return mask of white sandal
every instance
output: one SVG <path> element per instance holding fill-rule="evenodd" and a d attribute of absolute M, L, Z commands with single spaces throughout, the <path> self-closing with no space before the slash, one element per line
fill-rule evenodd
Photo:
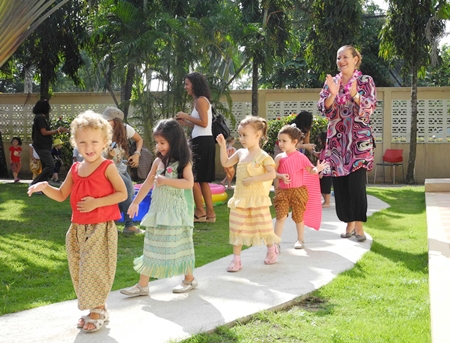
<path fill-rule="evenodd" d="M 100 315 L 100 319 L 91 319 L 89 316 L 85 322 L 83 329 L 83 331 L 87 333 L 92 333 L 97 331 L 103 327 L 105 322 L 109 322 L 109 313 L 105 303 L 105 308 L 103 309 L 97 309 L 95 308 L 90 310 L 90 313 L 96 313 Z M 84 328 L 89 323 L 93 324 L 94 325 L 94 329 L 88 330 Z"/>
<path fill-rule="evenodd" d="M 77 326 L 77 328 L 83 328 L 86 322 L 89 318 L 89 315 L 85 315 L 87 316 L 81 316 L 78 321 Z M 81 325 L 80 326 L 80 321 L 82 320 L 85 322 Z"/>

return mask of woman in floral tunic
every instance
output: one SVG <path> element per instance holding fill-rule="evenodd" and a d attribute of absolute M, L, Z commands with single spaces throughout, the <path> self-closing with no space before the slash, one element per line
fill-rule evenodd
<path fill-rule="evenodd" d="M 341 234 L 341 238 L 349 238 L 354 235 L 360 243 L 366 239 L 363 228 L 363 222 L 367 221 L 366 172 L 371 170 L 373 166 L 373 141 L 370 123 L 370 118 L 376 106 L 376 89 L 372 77 L 363 74 L 358 70 L 362 59 L 360 54 L 353 46 L 347 45 L 340 48 L 337 53 L 337 65 L 340 72 L 334 77 L 327 75 L 325 84 L 321 92 L 318 107 L 322 114 L 328 118 L 328 125 L 325 158 L 330 164 L 336 203 L 336 211 L 339 219 L 347 224 L 346 232 Z"/>

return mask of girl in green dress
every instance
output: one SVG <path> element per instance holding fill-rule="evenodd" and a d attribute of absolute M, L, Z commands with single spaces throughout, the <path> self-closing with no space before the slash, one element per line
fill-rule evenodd
<path fill-rule="evenodd" d="M 193 231 L 194 205 L 192 190 L 194 180 L 188 143 L 181 125 L 174 119 L 161 120 L 154 129 L 153 134 L 157 147 L 157 155 L 149 174 L 129 208 L 128 213 L 131 217 L 138 215 L 139 205 L 153 186 L 151 203 L 149 211 L 142 220 L 141 225 L 146 227 L 143 255 L 134 261 L 134 268 L 140 275 L 139 282 L 134 286 L 121 290 L 121 293 L 131 297 L 149 294 L 149 278 L 167 278 L 176 275 L 184 275 L 184 280 L 171 291 L 175 293 L 184 293 L 197 287 L 197 282 L 194 278 L 193 272 L 195 264 L 195 257 L 192 237 Z"/>

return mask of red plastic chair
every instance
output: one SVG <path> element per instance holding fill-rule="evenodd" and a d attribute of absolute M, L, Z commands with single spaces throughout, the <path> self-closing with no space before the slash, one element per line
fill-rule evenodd
<path fill-rule="evenodd" d="M 392 165 L 393 171 L 392 173 L 393 177 L 393 184 L 395 184 L 395 167 L 401 165 L 402 167 L 402 174 L 403 178 L 402 182 L 404 182 L 404 178 L 403 155 L 403 149 L 386 149 L 385 153 L 383 156 L 383 162 L 381 163 L 377 163 L 375 167 L 374 178 L 374 182 L 375 184 L 376 176 L 377 166 L 383 166 L 383 183 L 387 183 L 385 181 L 385 167 L 391 167 Z"/>

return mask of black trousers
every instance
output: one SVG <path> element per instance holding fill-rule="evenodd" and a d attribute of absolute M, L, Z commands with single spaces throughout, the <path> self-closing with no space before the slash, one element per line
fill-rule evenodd
<path fill-rule="evenodd" d="M 333 184 L 335 199 L 336 212 L 339 219 L 340 220 L 346 223 L 356 221 L 367 222 L 367 209 L 366 178 L 366 168 L 361 168 L 346 176 L 340 177 L 333 177 Z"/>
<path fill-rule="evenodd" d="M 42 164 L 42 172 L 32 181 L 30 185 L 32 185 L 42 181 L 48 181 L 48 179 L 52 176 L 55 165 L 54 160 L 51 154 L 51 151 L 46 149 L 39 149 L 35 148 L 36 153 L 39 155 L 40 160 Z"/>

